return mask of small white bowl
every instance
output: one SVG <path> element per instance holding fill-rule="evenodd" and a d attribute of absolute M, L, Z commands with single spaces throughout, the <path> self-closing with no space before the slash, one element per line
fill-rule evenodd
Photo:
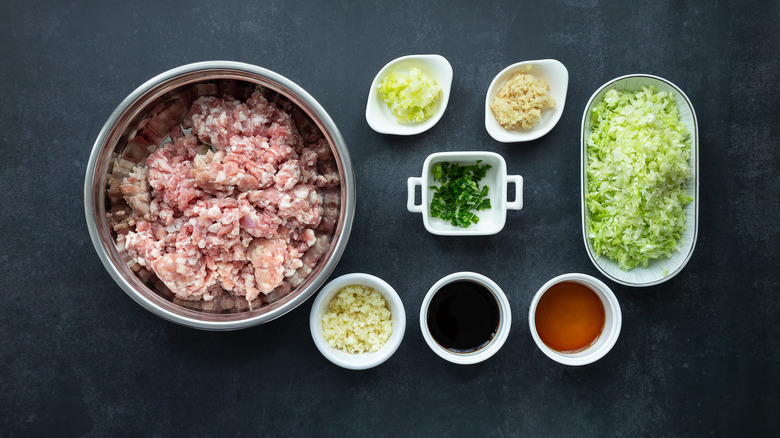
<path fill-rule="evenodd" d="M 553 59 L 526 61 L 510 65 L 500 72 L 493 80 L 487 92 L 485 104 L 485 126 L 489 134 L 496 140 L 503 143 L 524 142 L 537 139 L 548 133 L 559 121 L 564 110 L 569 78 L 568 69 L 560 62 Z M 524 72 L 544 81 L 551 87 L 549 92 L 555 100 L 555 104 L 553 108 L 543 110 L 541 120 L 535 125 L 528 129 L 521 129 L 507 130 L 498 123 L 490 107 L 490 103 L 504 84 L 517 72 Z"/>
<path fill-rule="evenodd" d="M 453 75 L 452 67 L 446 59 L 439 55 L 409 55 L 395 59 L 383 67 L 373 80 L 369 93 L 366 109 L 366 119 L 370 127 L 381 134 L 407 135 L 413 135 L 421 133 L 431 128 L 440 120 L 446 109 L 449 99 Z M 395 71 L 407 71 L 416 66 L 425 74 L 433 78 L 441 88 L 441 93 L 435 104 L 435 111 L 432 117 L 420 123 L 399 123 L 378 92 L 379 84 L 386 75 Z"/>
<path fill-rule="evenodd" d="M 509 334 L 511 327 L 511 309 L 507 297 L 499 286 L 486 276 L 472 272 L 458 272 L 446 276 L 434 284 L 425 296 L 421 306 L 420 317 L 420 325 L 423 337 L 431 349 L 440 357 L 450 362 L 463 365 L 474 364 L 484 361 L 496 354 L 504 344 Z M 453 282 L 463 280 L 470 281 L 484 286 L 493 294 L 498 304 L 500 316 L 498 328 L 490 342 L 476 351 L 468 352 L 456 352 L 445 348 L 434 339 L 427 324 L 428 309 L 434 295 L 445 285 Z"/>
<path fill-rule="evenodd" d="M 532 337 L 541 351 L 550 358 L 559 363 L 572 366 L 579 366 L 592 363 L 605 356 L 615 344 L 619 336 L 622 325 L 622 313 L 616 297 L 609 287 L 601 281 L 589 275 L 576 273 L 570 273 L 558 276 L 545 283 L 537 292 L 532 300 L 529 310 L 529 324 Z M 535 321 L 536 309 L 542 295 L 554 285 L 565 281 L 574 282 L 584 285 L 597 294 L 601 300 L 605 311 L 605 323 L 602 333 L 593 345 L 581 351 L 573 353 L 564 353 L 556 351 L 544 344 L 537 332 Z"/>
<path fill-rule="evenodd" d="M 410 212 L 422 213 L 424 226 L 430 233 L 438 235 L 491 235 L 500 232 L 505 226 L 507 209 L 520 210 L 523 206 L 523 178 L 519 175 L 507 175 L 507 168 L 506 163 L 502 156 L 493 152 L 475 151 L 465 152 L 442 152 L 429 155 L 423 164 L 422 177 L 412 177 L 408 179 L 408 189 L 407 208 Z M 475 164 L 477 160 L 482 160 L 481 165 L 488 164 L 492 166 L 481 181 L 480 187 L 486 185 L 490 188 L 488 196 L 491 203 L 491 209 L 475 212 L 480 219 L 477 224 L 473 224 L 466 228 L 458 227 L 437 217 L 430 217 L 429 205 L 435 191 L 430 187 L 439 185 L 434 179 L 430 169 L 439 162 L 455 162 L 465 166 Z M 507 189 L 508 183 L 515 183 L 515 201 L 507 201 Z M 417 186 L 421 186 L 421 204 L 415 204 L 415 192 Z"/>
<path fill-rule="evenodd" d="M 666 79 L 646 74 L 634 74 L 616 78 L 604 84 L 592 95 L 585 108 L 582 119 L 581 142 L 581 194 L 582 232 L 588 256 L 599 271 L 611 280 L 624 285 L 638 287 L 652 286 L 665 282 L 679 273 L 689 261 L 694 250 L 698 231 L 699 203 L 699 181 L 698 177 L 699 133 L 696 115 L 692 103 L 681 89 Z M 650 261 L 647 267 L 639 266 L 626 272 L 619 268 L 618 263 L 602 255 L 597 257 L 587 233 L 587 223 L 589 216 L 586 200 L 588 182 L 587 177 L 587 140 L 591 132 L 590 113 L 593 107 L 600 102 L 607 91 L 613 89 L 625 91 L 639 91 L 644 86 L 654 86 L 659 91 L 667 91 L 673 95 L 679 111 L 680 120 L 687 126 L 691 140 L 691 155 L 689 161 L 691 173 L 687 183 L 687 195 L 694 199 L 685 207 L 686 227 L 681 238 L 679 249 L 673 253 L 670 258 Z"/>
<path fill-rule="evenodd" d="M 333 363 L 344 368 L 354 370 L 363 370 L 380 365 L 392 356 L 400 345 L 404 335 L 406 326 L 406 317 L 403 304 L 399 296 L 391 286 L 380 278 L 365 273 L 353 273 L 341 276 L 331 281 L 323 287 L 314 301 L 310 315 L 310 330 L 315 344 L 322 354 Z M 328 310 L 329 304 L 336 294 L 343 288 L 352 285 L 362 285 L 376 290 L 382 294 L 388 304 L 392 317 L 392 333 L 386 344 L 379 351 L 356 354 L 349 353 L 329 346 L 325 340 L 322 331 L 322 317 Z"/>

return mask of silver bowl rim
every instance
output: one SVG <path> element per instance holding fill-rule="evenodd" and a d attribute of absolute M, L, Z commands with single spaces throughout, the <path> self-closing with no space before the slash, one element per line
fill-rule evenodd
<path fill-rule="evenodd" d="M 150 312 L 166 320 L 188 327 L 205 330 L 220 331 L 241 329 L 259 325 L 277 318 L 295 309 L 315 293 L 326 281 L 338 263 L 348 242 L 355 213 L 355 178 L 348 149 L 342 135 L 332 119 L 320 104 L 305 90 L 289 79 L 271 70 L 250 64 L 232 61 L 203 61 L 174 68 L 155 76 L 130 93 L 114 110 L 102 128 L 93 146 L 86 169 L 84 192 L 84 208 L 88 230 L 94 247 L 106 270 L 127 295 Z M 341 172 L 342 196 L 339 224 L 329 250 L 330 256 L 319 268 L 319 275 L 303 290 L 287 302 L 271 311 L 241 319 L 234 318 L 225 321 L 194 318 L 185 315 L 212 316 L 205 313 L 176 305 L 177 313 L 161 307 L 139 292 L 125 279 L 109 257 L 101 239 L 94 213 L 96 206 L 93 198 L 97 161 L 113 127 L 139 98 L 164 83 L 185 75 L 197 72 L 208 72 L 209 70 L 232 71 L 239 75 L 245 73 L 261 76 L 278 85 L 281 89 L 270 88 L 284 95 L 292 94 L 298 99 L 311 110 L 308 114 L 323 132 L 327 132 L 333 140 L 332 146 L 338 151 L 338 164 Z M 97 200 L 103 211 L 102 200 Z"/>

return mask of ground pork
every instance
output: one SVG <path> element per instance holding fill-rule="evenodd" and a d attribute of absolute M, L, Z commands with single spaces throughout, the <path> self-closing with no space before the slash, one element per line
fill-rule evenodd
<path fill-rule="evenodd" d="M 181 302 L 209 301 L 222 296 L 227 300 L 243 298 L 250 307 L 262 302 L 264 297 L 285 293 L 305 278 L 327 248 L 337 213 L 338 202 L 332 201 L 339 182 L 335 166 L 325 152 L 326 142 L 308 126 L 299 131 L 293 116 L 256 90 L 244 103 L 231 97 L 203 96 L 194 101 L 181 124 L 173 127 L 167 135 L 171 138 L 131 168 L 126 157 L 119 157 L 111 186 L 115 197 L 121 193 L 127 206 L 113 208 L 110 214 L 116 224 L 118 249 L 125 249 L 137 271 L 150 272 Z M 160 124 L 148 123 L 154 137 L 159 137 Z"/>

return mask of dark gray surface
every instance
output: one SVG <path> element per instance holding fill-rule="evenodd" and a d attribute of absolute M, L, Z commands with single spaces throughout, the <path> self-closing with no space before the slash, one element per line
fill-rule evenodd
<path fill-rule="evenodd" d="M 4 2 L 0 9 L 0 82 L 3 86 L 0 177 L 0 291 L 0 436 L 223 435 L 530 436 L 629 436 L 769 435 L 780 427 L 779 243 L 778 51 L 778 1 L 684 2 L 672 0 L 610 3 L 593 0 L 549 2 L 360 2 L 160 2 L 109 5 L 103 2 Z M 244 61 L 275 70 L 306 88 L 334 118 L 348 143 L 356 171 L 359 198 L 352 238 L 334 274 L 369 272 L 393 284 L 405 303 L 409 327 L 401 347 L 388 362 L 372 370 L 352 373 L 330 364 L 316 351 L 307 327 L 311 300 L 280 320 L 240 332 L 210 333 L 180 327 L 153 316 L 129 299 L 105 272 L 88 238 L 82 206 L 83 171 L 93 142 L 107 117 L 125 96 L 150 77 L 181 64 L 216 59 Z M 579 205 L 579 126 L 586 101 L 598 86 L 617 75 L 642 72 L 665 77 L 686 91 L 697 111 L 700 129 L 701 218 L 696 250 L 684 271 L 669 282 L 642 290 L 610 284 L 621 303 L 625 325 L 613 351 L 594 365 L 572 369 L 552 362 L 535 347 L 528 330 L 527 308 L 533 294 L 547 280 L 564 272 L 583 272 L 602 278 L 588 259 L 581 237 Z M 475 238 L 436 237 L 425 232 L 420 216 L 406 212 L 406 177 L 419 176 L 426 155 L 445 150 L 489 150 L 504 155 L 511 173 L 525 176 L 525 209 L 509 213 L 506 228 L 496 236 Z M 483 364 L 456 367 L 430 352 L 419 331 L 418 310 L 426 290 L 442 276 L 460 270 L 474 270 L 493 278 L 508 295 L 515 317 L 511 335 L 499 354 Z M 416 53 L 439 53 L 453 64 L 454 79 L 448 111 L 434 128 L 418 137 L 400 138 L 373 133 L 363 118 L 368 88 L 376 72 L 394 57 Z M 493 76 L 511 62 L 555 58 L 567 65 L 571 80 L 564 114 L 553 132 L 528 144 L 504 145 L 491 140 L 483 126 L 484 95 Z"/>

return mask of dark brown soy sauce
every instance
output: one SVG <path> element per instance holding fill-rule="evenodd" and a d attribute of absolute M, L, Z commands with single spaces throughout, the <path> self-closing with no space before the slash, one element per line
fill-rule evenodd
<path fill-rule="evenodd" d="M 466 353 L 475 351 L 487 345 L 497 332 L 500 319 L 499 307 L 496 298 L 484 285 L 466 280 L 461 280 L 446 284 L 435 293 L 431 300 L 427 313 L 427 324 L 433 338 L 444 348 L 457 353 Z"/>

